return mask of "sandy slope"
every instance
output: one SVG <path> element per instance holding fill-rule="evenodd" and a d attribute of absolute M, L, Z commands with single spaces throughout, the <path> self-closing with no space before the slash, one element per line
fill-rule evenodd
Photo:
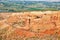
<path fill-rule="evenodd" d="M 0 13 L 0 30 L 6 29 L 7 31 L 6 31 L 7 35 L 11 35 L 11 33 L 14 33 L 15 32 L 15 34 L 16 34 L 21 37 L 25 36 L 25 37 L 34 37 L 34 36 L 41 37 L 47 34 L 47 35 L 53 35 L 57 33 L 57 35 L 60 35 L 60 11 L 45 11 L 45 12 L 41 12 L 41 11 L 33 11 L 33 12 L 20 12 L 20 13 L 17 12 L 17 13 Z M 6 28 L 7 28 L 7 29 Z M 4 33 L 5 34 L 5 33 Z"/>

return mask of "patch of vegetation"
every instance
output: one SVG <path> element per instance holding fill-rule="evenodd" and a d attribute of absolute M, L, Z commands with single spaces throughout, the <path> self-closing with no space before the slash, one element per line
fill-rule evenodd
<path fill-rule="evenodd" d="M 15 12 L 28 11 L 48 11 L 46 10 L 55 11 L 60 10 L 60 5 L 56 5 L 59 4 L 60 4 L 59 2 L 55 3 L 56 2 L 38 2 L 32 1 L 34 2 L 30 1 L 25 2 L 27 1 L 23 2 L 24 1 L 10 1 L 12 2 L 8 1 L 4 2 L 5 1 L 1 2 L 0 3 L 0 12 Z M 48 4 L 47 5 L 47 3 L 48 3 Z M 53 6 L 53 4 L 54 4 L 54 5 Z"/>

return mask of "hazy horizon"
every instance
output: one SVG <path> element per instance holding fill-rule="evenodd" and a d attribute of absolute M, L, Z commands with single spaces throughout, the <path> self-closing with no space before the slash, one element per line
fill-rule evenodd
<path fill-rule="evenodd" d="M 60 2 L 60 0 L 24 0 L 27 1 L 44 1 L 55 2 Z"/>
<path fill-rule="evenodd" d="M 43 1 L 54 2 L 60 2 L 60 0 L 3 0 L 5 1 Z M 1 1 L 2 1 L 2 0 L 1 0 Z"/>

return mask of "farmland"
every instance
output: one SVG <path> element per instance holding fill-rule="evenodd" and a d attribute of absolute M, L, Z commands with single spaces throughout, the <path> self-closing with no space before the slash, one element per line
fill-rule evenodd
<path fill-rule="evenodd" d="M 0 1 L 0 12 L 16 12 L 29 11 L 56 11 L 60 10 L 60 2 L 52 2 L 40 1 Z"/>

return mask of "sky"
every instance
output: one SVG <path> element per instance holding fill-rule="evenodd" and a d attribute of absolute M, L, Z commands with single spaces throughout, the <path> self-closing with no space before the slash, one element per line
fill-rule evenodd
<path fill-rule="evenodd" d="M 25 0 L 25 1 L 45 1 L 54 2 L 60 2 L 60 0 Z M 14 0 L 16 1 L 17 1 L 19 0 Z M 19 1 L 24 1 L 22 0 Z M 13 1 L 13 0 L 12 0 L 12 1 Z"/>
<path fill-rule="evenodd" d="M 56 1 L 54 2 L 59 1 L 60 1 L 60 0 L 25 0 L 28 1 Z"/>
<path fill-rule="evenodd" d="M 60 2 L 60 0 L 10 0 L 13 1 L 43 1 L 54 2 Z"/>

